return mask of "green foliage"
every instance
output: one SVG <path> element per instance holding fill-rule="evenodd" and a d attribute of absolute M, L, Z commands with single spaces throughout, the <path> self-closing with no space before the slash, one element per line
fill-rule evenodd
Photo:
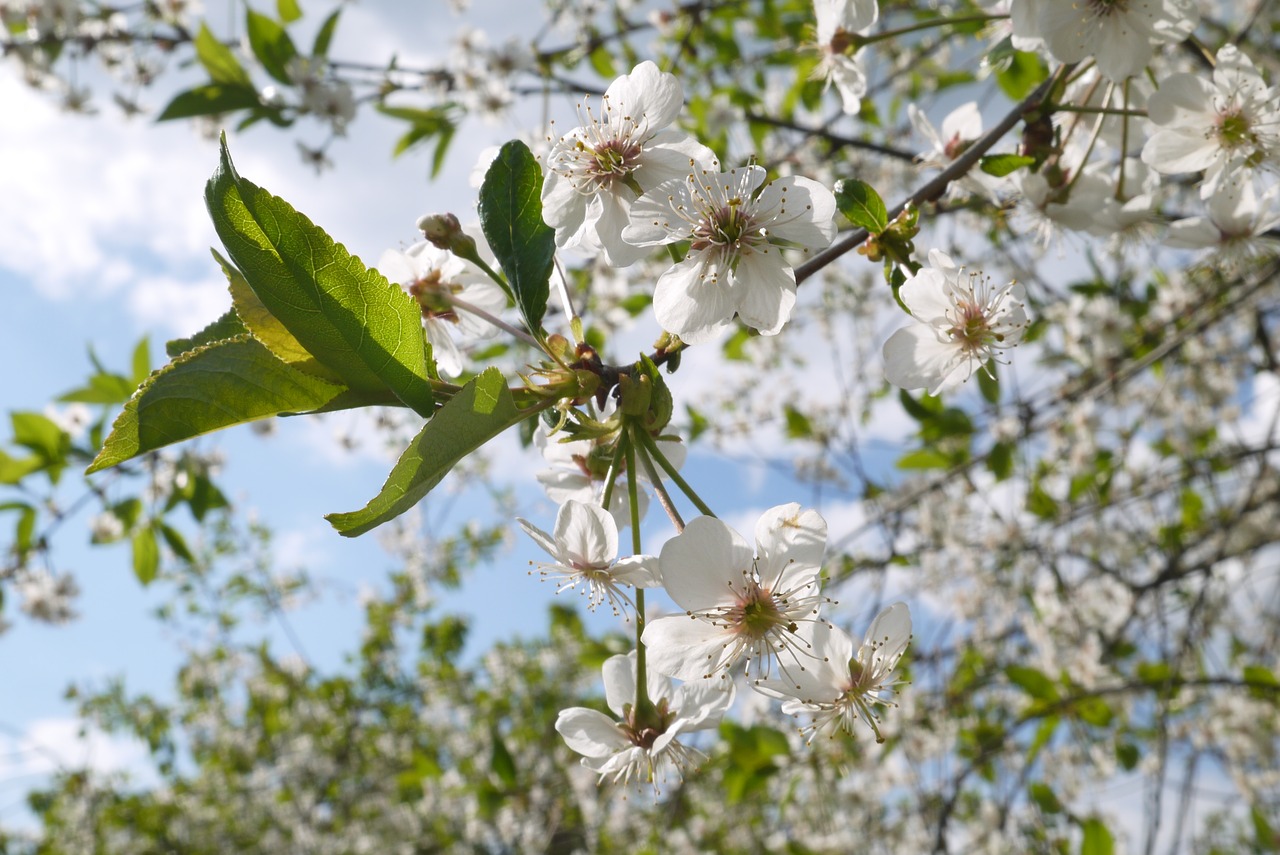
<path fill-rule="evenodd" d="M 288 85 L 293 82 L 288 71 L 289 62 L 299 55 L 291 38 L 281 23 L 250 8 L 246 12 L 246 30 L 252 52 L 268 74 L 279 82 Z"/>
<path fill-rule="evenodd" d="M 517 409 L 502 373 L 491 367 L 469 382 L 450 398 L 421 430 L 398 460 L 378 495 L 361 510 L 348 513 L 329 514 L 326 518 L 343 536 L 358 536 L 407 511 L 436 486 L 456 463 L 500 433 L 529 417 L 533 412 Z"/>
<path fill-rule="evenodd" d="M 996 154 L 983 156 L 978 163 L 983 172 L 996 177 L 1005 177 L 1021 169 L 1035 164 L 1035 158 L 1021 155 L 1009 154 Z"/>
<path fill-rule="evenodd" d="M 275 415 L 319 410 L 335 404 L 346 389 L 296 369 L 277 359 L 264 345 L 246 334 L 186 352 L 150 376 L 117 418 L 108 439 L 87 471 L 96 472 L 158 448 L 219 429 Z"/>
<path fill-rule="evenodd" d="M 517 139 L 504 145 L 487 172 L 480 192 L 479 211 L 483 232 L 509 283 L 519 310 L 531 332 L 539 335 L 549 293 L 549 283 L 555 251 L 555 234 L 542 220 L 541 209 L 542 169 L 527 146 Z"/>
<path fill-rule="evenodd" d="M 865 229 L 872 234 L 879 234 L 885 231 L 888 226 L 887 209 L 882 199 L 873 187 L 865 182 L 855 179 L 844 179 L 836 182 L 834 193 L 839 211 L 853 224 Z"/>
<path fill-rule="evenodd" d="M 261 303 L 314 359 L 338 376 L 352 391 L 377 395 L 388 391 L 423 416 L 431 415 L 433 399 L 419 308 L 409 295 L 358 260 L 288 204 L 238 176 L 223 142 L 220 165 L 206 187 L 206 202 L 217 231 L 230 256 Z"/>

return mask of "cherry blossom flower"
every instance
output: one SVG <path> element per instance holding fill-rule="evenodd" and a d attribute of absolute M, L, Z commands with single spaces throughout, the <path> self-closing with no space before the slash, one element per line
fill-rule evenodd
<path fill-rule="evenodd" d="M 889 606 L 874 619 L 855 655 L 853 639 L 840 629 L 825 623 L 812 624 L 809 630 L 816 661 L 805 669 L 789 675 L 794 681 L 766 680 L 757 688 L 769 696 L 788 699 L 782 706 L 783 713 L 794 715 L 809 713 L 814 722 L 806 729 L 812 736 L 825 730 L 832 735 L 841 728 L 850 733 L 859 719 L 872 728 L 878 742 L 885 742 L 879 727 L 878 705 L 892 706 L 893 687 L 902 682 L 893 679 L 894 672 L 911 639 L 911 620 L 907 605 L 899 602 Z"/>
<path fill-rule="evenodd" d="M 940 129 L 935 128 L 924 113 L 913 104 L 908 104 L 908 116 L 913 127 L 932 147 L 916 157 L 922 166 L 944 169 L 965 152 L 969 146 L 983 135 L 982 117 L 976 102 L 971 101 L 957 107 L 943 119 Z M 999 190 L 1010 182 L 972 168 L 968 173 L 948 187 L 948 197 L 964 195 L 961 190 L 995 200 L 999 199 Z"/>
<path fill-rule="evenodd" d="M 568 500 L 561 506 L 557 514 L 554 537 L 523 519 L 516 519 L 522 529 L 541 547 L 556 560 L 552 563 L 540 563 L 536 565 L 543 577 L 559 579 L 557 593 L 581 587 L 592 611 L 603 602 L 608 601 L 615 614 L 622 614 L 625 606 L 634 608 L 634 604 L 622 587 L 655 587 L 659 585 L 657 560 L 654 556 L 638 555 L 618 560 L 618 528 L 612 516 L 597 505 Z"/>
<path fill-rule="evenodd" d="M 653 297 L 655 315 L 664 328 L 692 345 L 709 341 L 727 326 L 736 313 L 746 324 L 766 335 L 776 334 L 789 319 L 796 299 L 794 271 L 781 252 L 785 245 L 805 250 L 826 248 L 835 237 L 835 199 L 829 190 L 811 179 L 792 176 L 765 183 L 765 169 L 753 165 L 723 173 L 703 171 L 659 185 L 635 203 L 623 238 L 637 245 L 650 246 L 690 240 L 688 255 L 659 278 Z"/>
<path fill-rule="evenodd" d="M 597 116 L 587 105 L 582 124 L 556 140 L 546 158 L 546 173 L 541 195 L 544 219 L 556 232 L 557 246 L 601 255 L 613 266 L 628 266 L 643 257 L 648 250 L 622 240 L 621 233 L 628 224 L 628 212 L 637 197 L 665 181 L 685 175 L 694 167 L 715 165 L 715 153 L 683 132 L 667 129 L 683 106 L 683 89 L 675 75 L 660 72 L 651 60 L 637 65 L 630 74 L 619 77 L 608 87 Z"/>
<path fill-rule="evenodd" d="M 860 110 L 861 100 L 867 91 L 867 79 L 857 58 L 858 51 L 850 52 L 854 45 L 854 36 L 874 24 L 878 17 L 878 2 L 874 0 L 815 0 L 816 40 L 820 61 L 812 77 L 824 80 L 829 88 L 833 83 L 841 97 L 845 114 L 856 115 Z"/>
<path fill-rule="evenodd" d="M 507 300 L 503 291 L 475 266 L 423 240 L 410 246 L 403 252 L 388 249 L 379 260 L 378 268 L 390 281 L 400 284 L 420 304 L 424 329 L 440 374 L 457 377 L 464 370 L 461 354 L 451 334 L 452 329 L 467 338 L 485 338 L 495 334 L 498 329 L 481 317 L 456 306 L 450 298 L 454 298 L 496 316 L 506 308 Z"/>
<path fill-rule="evenodd" d="M 1123 80 L 1141 71 L 1150 61 L 1156 44 L 1180 42 L 1192 33 L 1199 19 L 1199 11 L 1194 0 L 1142 0 L 1138 2 L 1110 0 L 1079 0 L 1075 2 L 1060 0 L 1020 0 L 1011 4 L 1012 21 L 1015 44 L 1024 49 L 1026 44 L 1042 39 L 1052 56 L 1062 63 L 1074 63 L 1093 56 L 1102 75 L 1114 81 Z"/>
<path fill-rule="evenodd" d="M 905 389 L 925 388 L 932 396 L 951 389 L 967 380 L 975 369 L 1019 342 L 1028 323 L 1021 286 L 1014 282 L 995 288 L 990 278 L 977 271 L 967 273 L 938 249 L 929 253 L 930 266 L 922 269 L 902 285 L 898 294 L 916 322 L 895 332 L 884 344 L 885 374 L 890 383 Z"/>
<path fill-rule="evenodd" d="M 1280 92 L 1266 86 L 1250 60 L 1235 47 L 1227 44 L 1218 53 L 1212 82 L 1192 73 L 1175 74 L 1162 81 L 1148 103 L 1149 119 L 1161 128 L 1143 146 L 1142 160 L 1163 174 L 1206 171 L 1200 194 L 1205 200 L 1214 195 L 1223 181 L 1241 181 L 1244 173 L 1265 166 L 1275 167 L 1280 158 Z"/>
<path fill-rule="evenodd" d="M 732 683 L 725 692 L 718 684 L 688 683 L 673 688 L 670 680 L 649 669 L 646 678 L 647 695 L 655 708 L 647 713 L 636 708 L 637 675 L 636 653 L 611 656 L 602 667 L 607 705 L 621 721 L 617 721 L 596 710 L 578 707 L 561 710 L 555 726 L 571 750 L 583 755 L 583 766 L 614 782 L 657 782 L 670 769 L 678 778 L 705 758 L 700 752 L 677 739 L 688 733 L 716 727 L 735 698 Z"/>
<path fill-rule="evenodd" d="M 756 524 L 756 551 L 735 531 L 715 517 L 697 517 L 663 547 L 659 559 L 661 577 L 668 594 L 687 614 L 651 620 L 642 635 L 651 667 L 678 679 L 727 678 L 729 670 L 744 657 L 748 659 L 748 674 L 759 680 L 772 674 L 775 664 L 785 677 L 810 662 L 809 644 L 798 635 L 800 625 L 817 621 L 820 607 L 827 600 L 819 594 L 821 562 L 826 540 L 826 523 L 817 512 L 792 503 L 768 509 Z"/>
<path fill-rule="evenodd" d="M 1266 234 L 1280 225 L 1280 185 L 1273 185 L 1259 196 L 1250 180 L 1239 184 L 1221 188 L 1208 199 L 1206 215 L 1186 218 L 1173 222 L 1165 239 L 1166 245 L 1178 248 L 1194 249 L 1213 248 L 1229 262 L 1280 250 L 1280 239 Z"/>

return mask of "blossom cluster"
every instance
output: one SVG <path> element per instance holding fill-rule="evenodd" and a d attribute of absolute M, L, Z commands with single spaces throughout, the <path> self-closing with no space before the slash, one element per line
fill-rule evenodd
<path fill-rule="evenodd" d="M 684 612 L 644 621 L 640 650 L 612 657 L 604 665 L 606 700 L 616 719 L 590 708 L 563 709 L 555 727 L 588 768 L 613 782 L 655 782 L 668 771 L 680 774 L 698 763 L 701 752 L 679 740 L 682 735 L 716 726 L 732 704 L 739 674 L 759 693 L 784 701 L 784 713 L 811 715 L 810 733 L 852 730 L 858 720 L 868 724 L 881 742 L 880 709 L 891 706 L 896 669 L 912 635 L 907 605 L 897 602 L 880 613 L 860 645 L 821 614 L 830 601 L 820 594 L 822 560 L 826 542 L 826 523 L 818 513 L 793 503 L 768 509 L 757 523 L 754 545 L 714 516 L 695 517 L 654 556 L 638 555 L 618 560 L 618 532 L 612 516 L 596 505 L 569 500 L 559 508 L 554 536 L 521 519 L 521 526 L 554 560 L 537 566 L 542 574 L 557 579 L 561 590 L 581 588 L 592 608 L 607 600 L 618 614 L 637 607 L 628 590 L 661 587 Z M 642 654 L 647 662 L 645 692 L 637 689 L 637 659 Z"/>

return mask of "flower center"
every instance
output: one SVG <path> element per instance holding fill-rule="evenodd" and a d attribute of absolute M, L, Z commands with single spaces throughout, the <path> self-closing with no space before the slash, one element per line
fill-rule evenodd
<path fill-rule="evenodd" d="M 676 718 L 678 712 L 669 708 L 669 699 L 660 697 L 655 704 L 651 720 L 641 721 L 634 707 L 625 709 L 625 721 L 619 726 L 632 744 L 650 751 L 658 739 Z"/>
<path fill-rule="evenodd" d="M 795 632 L 795 623 L 790 621 L 780 612 L 777 601 L 770 591 L 753 581 L 749 581 L 746 591 L 740 596 L 737 603 L 725 616 L 728 623 L 738 635 L 752 642 L 760 641 L 779 628 L 785 628 Z"/>
<path fill-rule="evenodd" d="M 745 243 L 752 244 L 753 219 L 742 198 L 736 195 L 720 206 L 708 209 L 705 216 L 695 229 L 692 238 L 691 250 L 698 251 L 714 246 L 721 246 L 732 249 L 736 249 Z"/>
<path fill-rule="evenodd" d="M 439 270 L 432 270 L 409 285 L 407 290 L 419 305 L 423 317 L 458 322 L 457 314 L 451 303 L 442 294 L 447 293 L 459 293 L 461 286 L 444 281 Z"/>
<path fill-rule="evenodd" d="M 1252 130 L 1249 118 L 1238 106 L 1223 113 L 1218 117 L 1217 128 L 1217 135 L 1220 145 L 1228 150 L 1257 144 L 1257 136 Z"/>

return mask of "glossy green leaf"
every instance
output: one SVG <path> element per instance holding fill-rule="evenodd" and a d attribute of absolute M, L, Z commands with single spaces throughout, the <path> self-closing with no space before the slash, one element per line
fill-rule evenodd
<path fill-rule="evenodd" d="M 503 376 L 496 368 L 489 368 L 466 384 L 426 424 L 398 460 L 378 495 L 359 511 L 326 515 L 326 519 L 344 536 L 358 536 L 410 509 L 438 484 L 456 463 L 497 435 L 528 417 L 529 413 L 517 409 Z"/>
<path fill-rule="evenodd" d="M 251 50 L 270 76 L 280 82 L 290 85 L 294 84 L 287 70 L 289 62 L 297 56 L 297 50 L 288 34 L 280 23 L 250 8 L 247 12 L 246 27 Z"/>
<path fill-rule="evenodd" d="M 988 403 L 995 404 L 1000 401 L 1000 389 L 996 364 L 994 360 L 988 362 L 984 367 L 975 372 L 981 394 Z"/>
<path fill-rule="evenodd" d="M 1048 66 L 1036 53 L 1006 49 L 1000 58 L 1000 62 L 992 64 L 1002 68 L 996 75 L 997 84 L 1007 97 L 1016 102 L 1025 99 L 1048 75 Z"/>
<path fill-rule="evenodd" d="M 250 85 L 246 85 L 211 83 L 195 87 L 179 93 L 173 97 L 157 118 L 157 122 L 220 114 L 257 107 L 261 104 L 257 91 Z"/>
<path fill-rule="evenodd" d="M 536 334 L 540 329 L 549 293 L 549 282 L 555 250 L 554 232 L 542 219 L 541 192 L 543 180 L 541 168 L 528 147 L 522 141 L 514 140 L 504 145 L 486 174 L 480 193 L 479 212 L 483 231 L 512 288 L 517 305 L 530 330 Z"/>
<path fill-rule="evenodd" d="M 232 308 L 218 319 L 190 337 L 171 340 L 166 343 L 166 354 L 172 358 L 199 347 L 242 335 L 249 332 Z"/>
<path fill-rule="evenodd" d="M 227 276 L 235 314 L 242 325 L 246 329 L 276 357 L 292 367 L 342 386 L 342 379 L 338 374 L 315 359 L 280 321 L 265 306 L 240 272 L 226 259 L 214 250 L 213 254 Z"/>
<path fill-rule="evenodd" d="M 835 182 L 834 193 L 838 209 L 853 224 L 861 227 L 874 234 L 882 233 L 888 226 L 887 209 L 881 197 L 871 185 L 857 179 L 846 179 Z"/>
<path fill-rule="evenodd" d="M 253 88 L 252 80 L 231 49 L 214 35 L 203 21 L 194 41 L 194 45 L 197 58 L 209 75 L 212 83 Z"/>
<path fill-rule="evenodd" d="M 276 358 L 261 344 L 247 335 L 189 351 L 151 375 L 118 416 L 102 450 L 87 471 L 96 472 L 157 448 L 222 428 L 279 414 L 312 411 L 323 407 L 345 391 L 342 387 L 293 369 Z"/>
<path fill-rule="evenodd" d="M 160 559 L 159 550 L 154 531 L 149 527 L 144 527 L 135 532 L 132 539 L 132 560 L 135 576 L 143 586 L 150 584 L 158 574 Z"/>
<path fill-rule="evenodd" d="M 987 467 L 998 481 L 1003 481 L 1012 475 L 1014 458 L 1014 444 L 1009 442 L 1000 442 L 993 445 L 987 457 Z"/>
<path fill-rule="evenodd" d="M 930 449 L 919 449 L 905 454 L 899 458 L 896 464 L 899 469 L 909 470 L 948 469 L 952 464 L 951 458 L 937 451 Z"/>
<path fill-rule="evenodd" d="M 236 267 L 268 312 L 318 361 L 355 392 L 376 394 L 388 390 L 421 415 L 430 416 L 433 402 L 429 380 L 428 353 L 418 305 L 401 287 L 391 284 L 378 271 L 365 268 L 361 261 L 285 202 L 237 175 L 223 140 L 220 165 L 206 187 L 206 201 L 216 229 Z"/>

